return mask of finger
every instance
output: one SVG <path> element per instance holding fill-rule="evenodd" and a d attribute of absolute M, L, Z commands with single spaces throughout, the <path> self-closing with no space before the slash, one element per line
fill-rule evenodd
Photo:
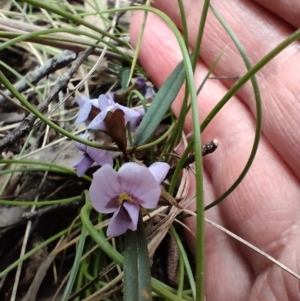
<path fill-rule="evenodd" d="M 289 1 L 281 0 L 254 0 L 258 3 L 263 6 L 267 9 L 286 21 L 288 23 L 298 28 L 300 27 L 300 2 L 297 0 L 287 0 Z"/>
<path fill-rule="evenodd" d="M 226 221 L 231 229 L 238 230 L 240 235 L 259 247 L 265 247 L 278 239 L 281 235 L 284 227 L 288 228 L 299 216 L 299 203 L 296 196 L 300 194 L 299 185 L 293 174 L 276 153 L 263 135 L 259 150 L 255 161 L 246 178 L 235 192 L 230 196 L 230 200 L 220 207 L 226 214 Z M 227 105 L 217 115 L 203 134 L 203 141 L 213 138 L 217 138 L 221 145 L 214 154 L 205 158 L 204 163 L 206 170 L 210 175 L 215 189 L 215 193 L 217 197 L 227 190 L 236 179 L 242 170 L 248 158 L 253 143 L 255 126 L 253 117 L 246 106 L 237 97 L 233 97 Z M 166 26 L 155 16 L 149 15 L 149 24 L 155 24 L 155 26 L 147 26 L 146 28 L 140 55 L 140 59 L 148 73 L 153 79 L 160 86 L 171 71 L 181 58 L 175 38 L 168 30 Z M 208 114 L 226 92 L 226 88 L 216 81 L 208 81 L 200 95 L 200 109 L 199 113 L 201 120 Z M 209 69 L 201 62 L 197 67 L 195 73 L 196 86 L 200 83 Z M 272 226 L 266 227 L 261 219 L 265 220 L 268 216 L 270 220 L 277 219 L 283 219 L 288 221 L 286 225 L 280 224 L 278 228 Z M 179 114 L 183 97 L 183 90 L 173 104 L 174 113 Z M 264 236 L 259 235 L 251 225 L 255 225 L 256 229 L 263 230 L 268 235 Z M 191 130 L 191 118 L 189 115 L 186 124 L 187 130 Z M 268 206 L 262 207 L 261 199 L 266 200 Z M 271 214 L 272 208 L 277 208 Z M 137 28 L 142 27 L 138 24 Z"/>
<path fill-rule="evenodd" d="M 266 137 L 300 180 L 300 162 L 297 150 L 300 140 L 300 121 L 300 84 L 300 74 L 299 70 L 300 60 L 300 45 L 298 41 L 283 51 L 257 74 L 258 81 L 263 104 L 263 125 L 262 129 Z M 256 3 L 251 1 L 229 0 L 231 1 L 212 1 L 213 5 L 222 15 L 225 20 L 236 34 L 253 64 L 257 62 L 295 30 L 288 24 Z M 214 71 L 216 75 L 229 76 L 243 75 L 246 71 L 243 61 L 231 39 L 210 11 L 207 18 L 201 50 L 201 59 L 210 67 L 223 50 L 224 52 Z M 198 22 L 194 21 L 200 19 L 202 5 L 202 1 L 186 0 L 184 4 L 186 8 L 189 37 L 191 48 L 195 43 L 198 31 Z M 180 25 L 180 16 L 178 6 L 175 5 L 176 0 L 156 1 L 156 6 L 170 16 L 179 27 Z M 238 96 L 250 109 L 255 116 L 255 104 L 252 86 L 249 82 L 237 92 Z M 228 87 L 233 86 L 233 81 L 222 81 Z"/>
<path fill-rule="evenodd" d="M 252 268 L 239 251 L 236 246 L 234 241 L 226 234 L 212 226 L 205 223 L 205 266 L 206 288 L 205 293 L 207 300 L 222 300 L 226 301 L 237 300 L 247 300 L 254 281 L 254 276 Z M 210 178 L 207 173 L 204 173 L 204 197 L 206 205 L 215 199 L 215 192 Z M 220 225 L 224 225 L 218 208 L 214 208 L 205 213 L 205 217 L 210 220 Z M 186 231 L 186 240 L 195 256 L 195 236 Z M 190 218 L 184 221 L 188 227 L 195 233 L 196 225 L 195 218 Z M 191 173 L 190 180 L 190 197 L 195 192 L 195 177 Z M 234 286 L 227 284 L 234 283 Z"/>
<path fill-rule="evenodd" d="M 217 300 L 224 294 L 229 298 L 225 300 L 243 300 L 242 296 L 246 295 L 249 291 L 246 288 L 251 286 L 252 269 L 246 268 L 247 264 L 241 255 L 237 252 L 237 248 L 231 240 L 221 232 L 209 226 L 206 229 L 207 246 L 206 250 L 207 272 L 213 281 L 208 281 L 206 288 L 207 297 L 210 296 Z M 152 79 L 155 85 L 160 86 L 182 58 L 182 56 L 173 34 L 169 29 L 158 17 L 149 14 L 148 25 L 155 24 L 155 26 L 146 26 L 144 37 L 139 58 L 147 72 Z M 140 13 L 135 16 L 131 23 L 131 33 L 133 45 L 135 44 L 141 25 L 142 14 Z M 217 82 L 211 82 L 210 88 L 205 88 L 203 92 L 203 98 L 211 98 L 211 93 L 218 91 L 215 100 L 218 100 L 220 94 L 224 93 L 224 87 L 220 87 Z M 211 181 L 207 178 L 205 187 L 206 195 L 205 200 L 207 204 L 215 200 L 216 196 Z M 212 209 L 206 216 L 219 224 L 223 223 L 218 210 Z M 183 96 L 182 90 L 173 105 L 173 111 L 178 115 L 181 109 L 181 104 Z M 207 71 L 207 67 L 203 65 L 197 67 L 196 77 L 200 83 Z M 211 102 L 203 103 L 202 117 L 206 115 L 211 110 L 215 103 Z M 215 283 L 226 283 L 229 278 L 229 274 L 231 274 L 230 279 L 234 280 L 235 286 L 224 286 L 216 286 Z M 191 131 L 191 119 L 189 115 L 187 119 L 186 127 L 187 131 Z M 229 147 L 234 144 L 234 135 L 226 137 L 233 137 L 232 141 L 221 141 Z M 195 219 L 190 219 L 188 223 L 192 230 L 195 231 Z M 187 240 L 191 243 L 191 249 L 194 250 L 195 243 L 194 236 Z M 194 194 L 194 180 L 191 178 L 191 185 L 190 194 Z M 215 136 L 212 131 L 207 133 L 207 140 Z M 230 114 L 234 119 L 237 114 Z M 226 119 L 232 119 L 225 115 Z M 226 269 L 220 269 L 220 267 L 226 267 Z M 220 129 L 225 127 L 216 127 Z M 216 247 L 221 245 L 221 248 Z"/>
<path fill-rule="evenodd" d="M 281 239 L 283 233 L 289 229 L 299 217 L 299 184 L 289 169 L 281 160 L 263 136 L 261 145 L 253 167 L 241 185 L 220 207 L 223 213 L 223 217 L 229 228 L 235 231 L 244 238 L 262 248 L 267 247 L 271 254 L 279 250 L 277 242 Z M 236 96 L 230 101 L 216 117 L 204 133 L 204 137 L 220 138 L 221 146 L 214 155 L 205 158 L 205 167 L 211 177 L 216 196 L 222 194 L 233 182 L 242 170 L 247 159 L 251 148 L 254 134 L 254 120 L 247 107 Z M 158 18 L 152 15 L 149 19 L 149 25 L 146 29 L 140 58 L 146 70 L 159 87 L 181 58 L 174 36 Z M 216 81 L 208 81 L 200 95 L 200 115 L 202 119 L 226 92 L 226 88 Z M 196 84 L 199 85 L 207 70 L 205 64 L 200 61 L 195 73 Z M 258 272 L 262 260 L 248 251 L 247 258 Z M 174 103 L 173 110 L 179 114 L 182 96 L 182 92 Z M 135 33 L 135 28 L 141 28 L 136 18 L 132 24 L 131 34 L 134 39 Z M 187 130 L 191 129 L 191 125 L 188 121 Z M 274 220 L 280 221 L 273 227 Z"/>

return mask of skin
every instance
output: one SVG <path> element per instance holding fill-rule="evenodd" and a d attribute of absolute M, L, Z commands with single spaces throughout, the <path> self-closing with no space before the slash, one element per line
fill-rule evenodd
<path fill-rule="evenodd" d="M 300 47 L 299 40 L 287 48 L 257 74 L 262 99 L 263 113 L 262 137 L 257 155 L 253 165 L 243 182 L 226 200 L 216 207 L 206 212 L 206 217 L 230 230 L 269 254 L 300 275 L 300 158 L 299 154 L 300 136 Z M 206 225 L 206 300 L 262 300 L 300 300 L 300 288 L 299 281 L 260 255 L 211 226 Z M 255 120 L 255 104 L 251 84 L 248 83 L 231 99 L 202 134 L 203 143 L 217 137 L 220 145 L 215 153 L 204 158 L 204 173 L 205 203 L 209 204 L 224 192 L 235 180 L 242 170 L 249 155 L 254 138 Z M 213 4 L 234 31 L 245 48 L 251 62 L 255 63 L 280 43 L 300 25 L 300 0 L 230 0 L 226 1 L 212 0 Z M 182 58 L 178 45 L 173 34 L 159 17 L 149 14 L 139 58 L 141 63 L 156 86 L 160 87 L 174 68 Z M 207 73 L 208 68 L 222 51 L 225 51 L 214 72 L 214 76 L 239 76 L 245 74 L 245 68 L 241 58 L 231 40 L 213 15 L 209 12 L 200 54 L 195 74 L 196 88 Z M 199 96 L 199 115 L 202 121 L 215 105 L 233 84 L 234 80 L 208 80 Z M 194 46 L 201 10 L 202 0 L 183 0 L 188 22 L 190 49 Z M 171 17 L 177 26 L 181 28 L 180 17 L 176 0 L 155 0 L 155 6 Z M 139 12 L 133 15 L 130 32 L 132 44 L 136 45 L 143 15 Z M 182 90 L 173 104 L 172 109 L 176 116 L 180 112 L 183 96 Z M 185 127 L 187 133 L 192 130 L 191 116 L 187 116 Z M 189 235 L 188 240 L 192 251 L 195 252 L 195 241 L 193 235 Z M 194 179 L 191 175 L 189 196 L 194 194 Z M 186 223 L 195 233 L 195 221 L 191 219 Z"/>

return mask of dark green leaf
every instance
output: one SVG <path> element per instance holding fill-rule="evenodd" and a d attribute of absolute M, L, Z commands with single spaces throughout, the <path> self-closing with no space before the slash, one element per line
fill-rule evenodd
<path fill-rule="evenodd" d="M 159 124 L 170 107 L 172 103 L 177 95 L 186 77 L 183 60 L 175 69 L 167 79 L 156 95 L 141 123 L 137 131 L 134 143 L 134 146 L 138 146 L 145 142 L 147 139 L 154 131 Z"/>
<path fill-rule="evenodd" d="M 133 231 L 129 230 L 126 233 L 126 245 L 125 249 L 124 270 L 124 301 L 147 301 L 152 300 L 151 291 L 151 284 L 150 265 L 146 238 L 141 214 L 140 213 L 137 231 Z"/>

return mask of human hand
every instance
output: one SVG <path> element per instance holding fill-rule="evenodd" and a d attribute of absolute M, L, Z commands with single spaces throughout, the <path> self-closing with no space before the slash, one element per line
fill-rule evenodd
<path fill-rule="evenodd" d="M 272 256 L 299 274 L 300 268 L 300 160 L 299 152 L 300 134 L 300 44 L 296 41 L 282 52 L 258 73 L 257 77 L 262 99 L 263 113 L 262 135 L 257 155 L 250 170 L 238 188 L 218 206 L 206 212 L 206 217 L 222 225 Z M 299 281 L 260 255 L 216 229 L 206 225 L 206 300 L 300 300 Z M 255 127 L 255 103 L 251 83 L 247 83 L 224 107 L 205 130 L 202 137 L 204 143 L 213 138 L 219 139 L 220 146 L 214 154 L 204 158 L 204 174 L 205 204 L 209 204 L 229 188 L 239 175 L 248 159 L 253 142 Z M 296 29 L 300 27 L 300 0 L 283 1 L 261 0 L 254 1 L 230 0 L 228 1 L 211 1 L 214 6 L 230 26 L 244 47 L 253 65 L 257 62 Z M 165 23 L 157 16 L 149 14 L 139 58 L 144 68 L 156 86 L 160 87 L 182 58 L 176 39 Z M 241 76 L 247 71 L 238 52 L 230 38 L 214 16 L 209 11 L 199 58 L 195 73 L 196 88 L 201 83 L 215 59 L 224 49 L 224 54 L 214 70 L 215 76 Z M 233 80 L 208 80 L 199 96 L 199 114 L 202 121 L 233 84 Z M 203 1 L 184 0 L 188 23 L 190 47 L 194 47 Z M 178 27 L 181 28 L 180 16 L 176 0 L 155 0 L 155 7 L 169 15 Z M 136 13 L 132 20 L 131 27 L 131 41 L 135 45 L 141 25 L 142 13 Z M 173 104 L 172 109 L 175 115 L 179 115 L 183 98 L 182 90 Z M 191 114 L 186 118 L 185 131 L 189 133 L 192 129 Z M 195 219 L 189 219 L 188 225 L 195 233 Z M 189 238 L 191 249 L 195 251 L 194 237 Z M 191 177 L 190 195 L 194 194 L 194 185 Z"/>

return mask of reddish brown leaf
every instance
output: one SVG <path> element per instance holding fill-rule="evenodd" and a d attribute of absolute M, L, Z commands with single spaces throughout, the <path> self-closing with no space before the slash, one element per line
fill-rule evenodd
<path fill-rule="evenodd" d="M 126 159 L 128 158 L 128 155 L 126 150 L 127 146 L 126 130 L 124 118 L 124 112 L 120 109 L 118 109 L 113 112 L 109 111 L 106 116 L 104 120 L 104 121 L 106 125 L 106 132 L 117 145 L 119 148 L 123 153 Z"/>

